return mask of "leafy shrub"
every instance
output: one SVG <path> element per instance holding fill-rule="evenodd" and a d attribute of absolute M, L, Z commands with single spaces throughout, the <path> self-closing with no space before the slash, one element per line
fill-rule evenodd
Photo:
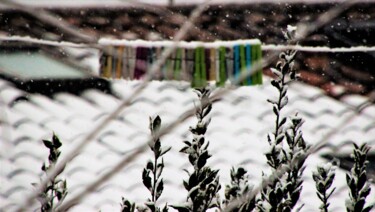
<path fill-rule="evenodd" d="M 199 105 L 196 109 L 196 115 L 198 122 L 195 127 L 191 127 L 190 130 L 194 137 L 192 141 L 184 141 L 185 145 L 180 151 L 181 152 L 187 154 L 190 163 L 193 167 L 194 171 L 190 174 L 188 170 L 185 171 L 189 174 L 189 179 L 183 182 L 184 188 L 188 191 L 187 204 L 180 206 L 175 205 L 171 206 L 181 212 L 188 211 L 204 212 L 208 209 L 216 207 L 220 207 L 220 203 L 218 193 L 221 187 L 219 181 L 218 170 L 214 170 L 206 165 L 207 161 L 211 156 L 208 151 L 209 143 L 204 136 L 211 119 L 206 118 L 213 106 L 209 100 L 210 91 L 205 88 L 196 90 L 200 101 Z"/>
<path fill-rule="evenodd" d="M 218 193 L 221 188 L 218 172 L 207 165 L 207 161 L 212 155 L 208 152 L 209 143 L 205 137 L 210 120 L 208 116 L 213 107 L 210 101 L 210 90 L 206 88 L 196 89 L 200 104 L 196 108 L 197 124 L 189 129 L 194 138 L 190 141 L 184 141 L 185 146 L 179 152 L 186 154 L 189 161 L 192 166 L 193 171 L 183 170 L 188 173 L 188 179 L 182 182 L 187 192 L 187 201 L 180 205 L 173 204 L 158 208 L 157 203 L 164 189 L 164 182 L 161 176 L 164 169 L 164 161 L 162 156 L 171 150 L 171 147 L 162 148 L 159 133 L 161 126 L 161 117 L 150 118 L 150 129 L 153 140 L 149 145 L 150 149 L 154 154 L 154 158 L 147 163 L 142 173 L 143 183 L 150 193 L 151 197 L 147 199 L 144 205 L 137 205 L 123 197 L 121 203 L 121 212 L 128 212 L 140 211 L 167 212 L 170 206 L 180 212 L 202 212 L 212 208 L 221 210 L 234 202 L 239 203 L 230 211 L 243 212 L 256 210 L 261 211 L 293 211 L 298 201 L 302 190 L 303 180 L 302 175 L 305 168 L 304 164 L 310 147 L 305 141 L 301 130 L 304 120 L 297 114 L 287 117 L 282 115 L 283 108 L 288 104 L 287 90 L 289 83 L 299 78 L 293 67 L 296 51 L 288 50 L 280 54 L 280 59 L 275 68 L 271 69 L 275 76 L 271 84 L 278 92 L 278 97 L 274 100 L 269 99 L 268 102 L 272 105 L 275 116 L 275 130 L 266 137 L 270 146 L 269 151 L 265 154 L 268 164 L 273 172 L 277 172 L 280 168 L 287 167 L 287 171 L 278 178 L 268 183 L 257 197 L 251 197 L 252 187 L 248 182 L 247 170 L 242 167 L 232 168 L 230 173 L 231 183 L 225 186 L 225 198 L 221 201 Z M 360 147 L 354 144 L 353 158 L 355 163 L 347 177 L 347 183 L 350 190 L 349 197 L 345 204 L 348 212 L 369 212 L 375 205 L 365 206 L 365 200 L 371 189 L 366 175 L 367 155 L 369 147 L 365 144 Z M 330 196 L 334 193 L 335 188 L 330 190 L 335 176 L 335 167 L 330 164 L 317 167 L 317 171 L 313 172 L 313 178 L 316 183 L 317 194 L 322 203 L 319 209 L 324 212 L 328 211 Z M 42 206 L 40 211 L 50 211 L 63 201 L 67 194 L 66 180 L 53 179 L 39 197 Z M 50 150 L 49 165 L 43 164 L 42 170 L 47 174 L 57 161 L 60 154 L 61 143 L 55 134 L 51 141 L 43 141 L 46 147 Z M 289 31 L 285 33 L 288 40 L 293 37 L 293 31 Z M 301 210 L 303 205 L 295 210 Z"/>
<path fill-rule="evenodd" d="M 62 173 L 63 169 L 56 177 L 49 182 L 46 187 L 38 196 L 38 200 L 41 205 L 41 211 L 43 212 L 52 211 L 53 208 L 56 207 L 62 203 L 68 194 L 67 189 L 67 184 L 66 180 L 59 179 L 58 176 Z M 62 145 L 58 137 L 54 133 L 51 141 L 47 140 L 43 140 L 45 147 L 49 149 L 48 163 L 43 163 L 41 169 L 45 174 L 47 176 L 49 172 L 53 169 L 59 158 L 61 153 L 59 149 Z M 35 187 L 39 185 L 36 183 L 31 184 Z"/>

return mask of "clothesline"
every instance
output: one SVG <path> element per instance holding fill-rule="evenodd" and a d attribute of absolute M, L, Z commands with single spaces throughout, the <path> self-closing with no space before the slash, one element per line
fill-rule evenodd
<path fill-rule="evenodd" d="M 281 51 L 288 50 L 296 50 L 304 52 L 319 52 L 340 53 L 361 52 L 368 52 L 375 51 L 375 46 L 362 46 L 342 47 L 334 47 L 334 48 L 323 46 L 311 46 L 291 45 L 282 45 L 266 44 L 262 44 L 262 49 L 265 50 Z"/>
<path fill-rule="evenodd" d="M 84 48 L 88 46 L 82 43 L 76 43 L 65 41 L 55 41 L 40 39 L 34 38 L 27 36 L 0 36 L 0 44 L 1 46 L 1 42 L 10 42 L 8 41 L 22 42 L 35 44 L 51 46 L 62 47 L 69 47 Z"/>
<path fill-rule="evenodd" d="M 290 45 L 286 45 L 266 44 L 262 44 L 262 50 L 269 51 L 281 51 L 291 49 L 297 50 L 303 52 L 321 52 L 340 53 L 363 52 L 370 52 L 375 51 L 375 46 L 363 46 L 341 47 L 335 47 L 333 48 L 325 46 L 312 46 Z M 21 36 L 14 36 L 8 37 L 0 36 L 0 42 L 13 41 L 24 42 L 42 45 L 54 46 L 59 47 L 67 47 L 84 48 L 88 45 L 81 43 L 76 43 L 65 41 L 53 41 L 41 39 L 34 38 L 26 36 L 25 37 Z"/>

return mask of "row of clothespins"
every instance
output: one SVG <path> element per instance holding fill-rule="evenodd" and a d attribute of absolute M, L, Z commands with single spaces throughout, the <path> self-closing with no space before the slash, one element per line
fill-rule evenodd
<path fill-rule="evenodd" d="M 262 69 L 253 70 L 251 67 L 255 64 L 260 62 L 262 58 L 261 45 L 260 41 L 256 39 L 250 40 L 205 42 L 179 42 L 175 51 L 167 60 L 159 72 L 153 75 L 153 79 L 166 80 L 180 80 L 191 81 L 193 87 L 199 87 L 204 86 L 209 82 L 216 82 L 216 86 L 223 86 L 233 80 L 237 79 L 244 72 L 250 72 L 246 78 L 240 82 L 240 85 L 254 85 L 262 83 Z M 152 64 L 161 57 L 163 50 L 174 44 L 170 41 L 149 41 L 139 40 L 135 41 L 115 40 L 100 40 L 99 44 L 104 45 L 107 51 L 102 53 L 101 60 L 100 76 L 108 78 L 141 79 L 149 70 Z"/>

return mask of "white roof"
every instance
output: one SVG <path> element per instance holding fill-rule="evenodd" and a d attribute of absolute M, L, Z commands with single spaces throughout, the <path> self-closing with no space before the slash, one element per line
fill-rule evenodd
<path fill-rule="evenodd" d="M 52 130 L 59 136 L 63 144 L 62 157 L 71 149 L 99 122 L 124 99 L 128 97 L 140 82 L 120 80 L 111 82 L 113 89 L 122 99 L 94 90 L 88 90 L 78 97 L 67 93 L 56 94 L 53 99 L 37 94 L 26 94 L 4 80 L 0 80 L 0 211 L 13 211 L 33 189 L 30 183 L 39 182 L 42 162 L 46 160 L 48 153 L 41 140 L 52 136 Z M 146 88 L 120 116 L 103 129 L 99 136 L 84 149 L 81 154 L 68 164 L 63 175 L 68 184 L 68 199 L 91 182 L 96 177 L 106 172 L 131 151 L 145 143 L 149 135 L 149 117 L 159 113 L 162 120 L 162 126 L 173 121 L 187 109 L 193 107 L 197 97 L 188 84 L 177 82 L 164 82 L 152 81 Z M 274 88 L 270 86 L 267 78 L 263 86 L 241 87 L 233 90 L 220 101 L 213 104 L 212 119 L 206 137 L 210 142 L 209 152 L 213 155 L 208 162 L 214 169 L 220 169 L 220 179 L 223 186 L 229 183 L 229 171 L 232 166 L 243 165 L 251 175 L 250 181 L 257 186 L 260 182 L 263 170 L 267 172 L 266 158 L 263 153 L 268 149 L 266 134 L 272 130 L 274 117 L 271 106 L 265 100 L 276 95 Z M 319 89 L 300 83 L 294 83 L 289 90 L 289 103 L 285 110 L 289 115 L 298 111 L 306 121 L 303 127 L 304 136 L 308 143 L 314 144 L 348 117 L 355 112 L 352 108 L 367 99 L 359 96 L 348 96 L 342 103 L 327 96 Z M 119 211 L 121 196 L 137 202 L 144 202 L 149 196 L 147 189 L 143 186 L 141 177 L 142 169 L 153 154 L 149 150 L 141 155 L 128 166 L 81 202 L 71 211 Z M 192 138 L 187 129 L 197 123 L 193 116 L 162 139 L 162 146 L 171 146 L 172 150 L 165 155 L 165 167 L 163 175 L 165 182 L 165 188 L 160 201 L 175 204 L 185 201 L 186 193 L 182 185 L 182 180 L 188 178 L 182 169 L 190 167 L 186 155 L 179 153 L 184 140 Z M 372 105 L 341 129 L 329 141 L 331 148 L 323 149 L 324 153 L 335 151 L 335 153 L 350 154 L 352 146 L 349 141 L 354 140 L 359 143 L 367 142 L 374 147 L 375 143 L 375 106 Z M 327 162 L 315 153 L 306 162 L 308 166 L 304 173 L 305 181 L 299 205 L 305 204 L 303 211 L 317 211 L 320 203 L 316 194 L 314 182 L 311 175 L 317 164 Z M 331 199 L 330 211 L 345 211 L 345 200 L 348 196 L 345 178 L 345 171 L 338 169 L 334 185 L 337 189 Z M 375 200 L 375 186 L 372 184 L 372 191 L 368 200 Z M 26 95 L 28 101 L 13 102 L 18 98 Z M 37 202 L 29 209 L 38 207 Z"/>

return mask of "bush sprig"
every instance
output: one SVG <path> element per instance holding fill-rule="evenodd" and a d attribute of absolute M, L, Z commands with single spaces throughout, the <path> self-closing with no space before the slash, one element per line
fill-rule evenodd
<path fill-rule="evenodd" d="M 67 195 L 68 194 L 67 189 L 67 184 L 66 180 L 60 179 L 59 176 L 63 171 L 65 167 L 56 176 L 56 177 L 50 180 L 45 188 L 38 196 L 38 201 L 40 202 L 41 206 L 40 210 L 43 212 L 47 212 L 51 211 L 63 202 Z M 43 140 L 43 145 L 49 149 L 48 163 L 43 163 L 41 170 L 45 173 L 46 177 L 52 169 L 53 170 L 59 158 L 61 153 L 60 148 L 63 145 L 57 135 L 53 133 L 52 140 Z M 39 185 L 36 183 L 31 183 L 35 188 Z"/>

